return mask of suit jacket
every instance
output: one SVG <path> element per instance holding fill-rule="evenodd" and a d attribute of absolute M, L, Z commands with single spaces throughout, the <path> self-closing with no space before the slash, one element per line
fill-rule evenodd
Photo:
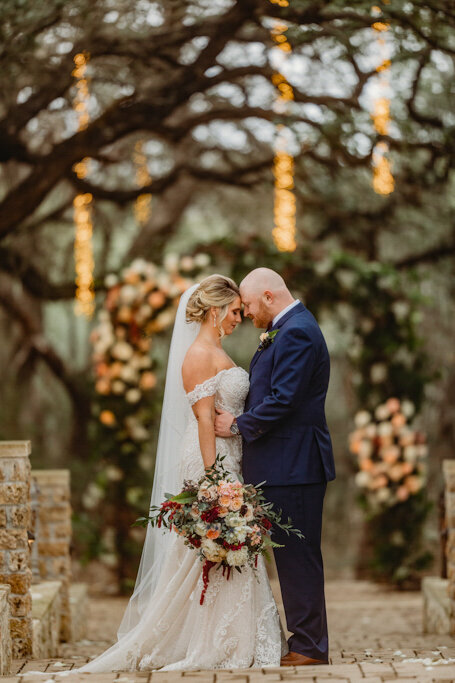
<path fill-rule="evenodd" d="M 250 364 L 250 389 L 246 401 L 244 414 L 238 417 L 237 421 L 243 440 L 243 475 L 246 482 L 256 484 L 264 481 L 271 486 L 280 486 L 323 482 L 335 479 L 335 468 L 331 440 L 325 417 L 325 400 L 329 382 L 330 362 L 326 343 L 314 315 L 300 302 L 287 312 L 272 329 L 278 329 L 273 342 L 268 347 L 256 352 Z"/>

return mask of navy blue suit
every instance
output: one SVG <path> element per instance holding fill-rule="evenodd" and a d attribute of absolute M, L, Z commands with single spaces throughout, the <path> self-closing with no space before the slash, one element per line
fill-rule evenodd
<path fill-rule="evenodd" d="M 323 501 L 327 482 L 335 478 L 334 458 L 324 408 L 330 373 L 330 360 L 324 337 L 314 317 L 303 304 L 299 303 L 283 316 L 272 329 L 278 330 L 271 345 L 255 353 L 250 366 L 250 390 L 246 401 L 244 414 L 236 419 L 243 438 L 243 475 L 246 483 L 256 484 L 265 481 L 264 492 L 277 509 L 282 509 L 284 519 L 291 517 L 293 524 L 306 536 L 304 541 L 292 535 L 288 536 L 275 527 L 273 539 L 286 547 L 274 550 L 288 628 L 293 634 L 289 641 L 290 650 L 325 662 L 328 658 L 328 640 L 325 607 L 323 566 L 320 547 Z"/>

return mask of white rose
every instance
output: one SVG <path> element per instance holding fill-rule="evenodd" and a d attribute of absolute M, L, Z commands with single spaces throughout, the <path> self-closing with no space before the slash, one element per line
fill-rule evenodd
<path fill-rule="evenodd" d="M 387 404 L 381 404 L 376 408 L 375 413 L 375 418 L 381 421 L 386 420 L 390 417 L 390 413 L 389 408 L 385 405 Z"/>
<path fill-rule="evenodd" d="M 386 379 L 388 372 L 387 367 L 385 363 L 376 363 L 371 366 L 370 371 L 370 377 L 372 382 L 376 384 L 382 383 Z"/>
<path fill-rule="evenodd" d="M 355 426 L 359 429 L 369 424 L 371 420 L 371 415 L 368 411 L 364 410 L 358 412 L 355 416 L 354 420 Z"/>
<path fill-rule="evenodd" d="M 384 421 L 379 423 L 377 427 L 377 432 L 379 436 L 390 436 L 393 432 L 393 427 L 390 422 L 386 421 Z"/>
<path fill-rule="evenodd" d="M 168 253 L 164 258 L 164 268 L 170 272 L 174 272 L 177 270 L 178 266 L 179 259 L 177 254 L 173 253 Z"/>
<path fill-rule="evenodd" d="M 204 253 L 200 253 L 196 255 L 195 254 L 194 261 L 195 265 L 199 268 L 203 268 L 209 265 L 210 261 L 210 257 L 206 254 Z"/>
<path fill-rule="evenodd" d="M 367 488 L 370 480 L 370 475 L 368 472 L 362 471 L 357 473 L 355 477 L 355 481 L 356 485 L 360 488 Z"/>
<path fill-rule="evenodd" d="M 130 403 L 136 403 L 140 400 L 142 395 L 140 390 L 136 388 L 132 388 L 127 391 L 125 395 L 126 400 Z"/>
<path fill-rule="evenodd" d="M 227 526 L 234 527 L 238 527 L 243 526 L 244 522 L 241 516 L 237 513 L 229 513 L 225 518 L 225 522 Z"/>
<path fill-rule="evenodd" d="M 180 263 L 180 269 L 185 272 L 187 272 L 193 270 L 195 265 L 193 258 L 190 256 L 185 256 L 181 258 Z"/>
<path fill-rule="evenodd" d="M 206 535 L 207 531 L 207 526 L 204 522 L 200 521 L 195 525 L 194 530 L 196 534 L 202 537 Z M 207 539 L 207 541 L 209 540 L 211 539 Z"/>
<path fill-rule="evenodd" d="M 136 369 L 129 364 L 125 364 L 121 370 L 120 375 L 121 379 L 126 382 L 133 384 L 137 382 L 138 378 L 138 374 Z"/>
<path fill-rule="evenodd" d="M 409 303 L 403 300 L 400 300 L 393 303 L 391 307 L 394 315 L 398 322 L 402 321 L 406 318 L 410 311 Z"/>
<path fill-rule="evenodd" d="M 391 490 L 385 487 L 380 489 L 376 492 L 376 497 L 379 503 L 385 503 L 389 501 L 392 495 Z"/>
<path fill-rule="evenodd" d="M 126 361 L 130 359 L 133 355 L 133 349 L 129 343 L 125 341 L 118 341 L 112 348 L 111 353 L 113 357 L 117 359 L 122 361 Z"/>
<path fill-rule="evenodd" d="M 126 387 L 124 383 L 125 382 L 123 382 L 119 380 L 115 380 L 112 384 L 112 392 L 115 394 L 119 395 L 123 393 Z"/>
<path fill-rule="evenodd" d="M 236 527 L 234 531 L 235 537 L 238 543 L 241 543 L 245 541 L 247 533 L 248 527 L 244 526 L 240 527 Z"/>
<path fill-rule="evenodd" d="M 124 472 L 119 468 L 114 465 L 109 465 L 106 469 L 105 471 L 107 479 L 111 481 L 118 481 L 122 480 L 124 476 Z"/>
<path fill-rule="evenodd" d="M 134 272 L 138 273 L 142 273 L 146 271 L 148 267 L 147 263 L 144 259 L 140 258 L 136 258 L 130 265 L 129 269 Z"/>
<path fill-rule="evenodd" d="M 248 552 L 246 546 L 238 550 L 230 550 L 227 552 L 226 559 L 227 563 L 231 566 L 242 566 L 246 564 L 248 560 Z"/>
<path fill-rule="evenodd" d="M 408 419 L 412 417 L 414 415 L 415 409 L 414 403 L 408 400 L 404 400 L 401 405 L 401 411 Z"/>
<path fill-rule="evenodd" d="M 122 303 L 129 304 L 133 303 L 137 296 L 137 290 L 135 286 L 131 285 L 124 285 L 120 290 L 120 296 Z"/>
<path fill-rule="evenodd" d="M 418 455 L 417 447 L 413 445 L 409 445 L 404 448 L 403 452 L 404 458 L 407 462 L 414 463 L 415 463 L 416 459 L 417 459 Z"/>
<path fill-rule="evenodd" d="M 119 281 L 117 276 L 114 274 L 108 274 L 105 278 L 104 283 L 107 288 L 111 288 L 118 284 Z"/>
<path fill-rule="evenodd" d="M 362 440 L 360 444 L 358 454 L 360 458 L 367 458 L 371 455 L 373 450 L 373 446 L 371 442 L 366 440 Z"/>
<path fill-rule="evenodd" d="M 260 342 L 264 342 L 268 337 L 269 336 L 267 332 L 260 334 Z"/>

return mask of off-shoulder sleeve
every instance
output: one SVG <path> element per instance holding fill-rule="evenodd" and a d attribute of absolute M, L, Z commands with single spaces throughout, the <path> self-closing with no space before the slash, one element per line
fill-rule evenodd
<path fill-rule="evenodd" d="M 186 394 L 188 400 L 191 406 L 197 402 L 202 399 L 216 394 L 218 383 L 218 375 L 210 378 L 200 384 L 197 384 L 194 389 Z"/>

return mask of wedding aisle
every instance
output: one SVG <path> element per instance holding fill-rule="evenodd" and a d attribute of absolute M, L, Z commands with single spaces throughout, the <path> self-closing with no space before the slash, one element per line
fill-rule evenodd
<path fill-rule="evenodd" d="M 202 683 L 217 683 L 221 681 L 232 681 L 248 683 L 293 680 L 309 680 L 317 683 L 366 681 L 373 683 L 392 681 L 455 681 L 455 640 L 448 636 L 426 635 L 422 633 L 422 598 L 419 592 L 397 593 L 367 582 L 333 581 L 327 583 L 327 599 L 329 626 L 331 641 L 331 663 L 326 666 L 235 671 L 172 673 L 154 673 L 82 674 L 79 679 L 92 683 L 175 683 L 184 679 Z M 92 598 L 90 605 L 88 640 L 62 645 L 60 659 L 36 661 L 17 661 L 15 667 L 16 675 L 2 678 L 2 683 L 27 683 L 51 681 L 57 671 L 79 666 L 105 649 L 112 641 L 127 600 L 120 598 Z M 26 674 L 27 670 L 41 670 L 49 674 L 47 679 Z"/>

